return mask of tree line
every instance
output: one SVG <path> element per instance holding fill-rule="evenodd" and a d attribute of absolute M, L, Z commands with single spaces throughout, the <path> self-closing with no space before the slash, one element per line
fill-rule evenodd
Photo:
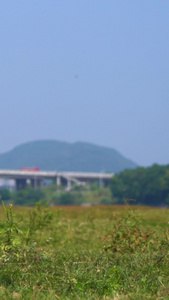
<path fill-rule="evenodd" d="M 145 167 L 139 167 L 133 170 L 126 170 L 114 176 L 112 180 L 110 185 L 112 197 L 116 203 L 120 204 L 124 203 L 125 199 L 133 199 L 135 205 L 136 204 L 155 206 L 165 206 L 169 205 L 169 165 L 162 166 L 155 164 L 153 166 L 144 168 Z"/>

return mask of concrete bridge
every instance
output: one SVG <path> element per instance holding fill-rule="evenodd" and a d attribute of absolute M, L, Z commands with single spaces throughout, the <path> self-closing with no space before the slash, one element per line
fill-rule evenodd
<path fill-rule="evenodd" d="M 62 185 L 67 186 L 66 189 L 68 192 L 71 188 L 72 183 L 83 186 L 87 183 L 99 181 L 101 183 L 106 186 L 114 175 L 113 173 L 98 173 L 76 172 L 59 172 L 45 171 L 13 170 L 0 170 L 0 178 L 5 179 L 11 179 L 15 180 L 16 186 L 16 190 L 25 189 L 28 182 L 30 183 L 33 188 L 41 187 L 44 185 L 44 181 L 48 179 L 53 180 L 56 184 L 58 186 Z"/>

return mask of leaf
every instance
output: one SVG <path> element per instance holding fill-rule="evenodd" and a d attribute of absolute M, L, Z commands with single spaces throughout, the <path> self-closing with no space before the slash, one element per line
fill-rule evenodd
<path fill-rule="evenodd" d="M 4 201 L 2 201 L 3 208 L 7 213 L 7 209 L 4 203 Z"/>

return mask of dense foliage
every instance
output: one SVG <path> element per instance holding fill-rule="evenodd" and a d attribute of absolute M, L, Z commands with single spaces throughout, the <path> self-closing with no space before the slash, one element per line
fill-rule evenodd
<path fill-rule="evenodd" d="M 0 191 L 1 200 L 7 203 L 12 203 L 18 205 L 33 206 L 36 202 L 40 201 L 43 203 L 49 202 L 52 205 L 81 205 L 87 203 L 92 205 L 105 204 L 111 204 L 112 200 L 111 193 L 109 188 L 100 187 L 96 184 L 92 184 L 91 186 L 87 186 L 83 188 L 76 186 L 69 192 L 65 191 L 64 187 L 57 188 L 56 185 L 47 186 L 42 189 L 34 189 L 29 186 L 24 190 L 14 191 L 10 192 L 10 191 L 5 189 Z"/>
<path fill-rule="evenodd" d="M 155 164 L 152 166 L 147 168 L 141 167 L 137 168 L 133 170 L 126 170 L 118 174 L 112 179 L 111 184 L 111 188 L 112 196 L 117 203 L 124 203 L 124 199 L 134 199 L 135 203 L 139 204 L 157 206 L 165 206 L 169 204 L 169 165 L 165 166 L 160 166 Z"/>

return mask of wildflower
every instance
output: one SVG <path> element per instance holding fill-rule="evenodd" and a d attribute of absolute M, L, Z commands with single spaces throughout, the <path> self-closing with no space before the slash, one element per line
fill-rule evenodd
<path fill-rule="evenodd" d="M 49 242 L 49 240 L 46 240 L 46 242 Z"/>
<path fill-rule="evenodd" d="M 37 245 L 37 242 L 34 242 L 34 245 Z"/>

